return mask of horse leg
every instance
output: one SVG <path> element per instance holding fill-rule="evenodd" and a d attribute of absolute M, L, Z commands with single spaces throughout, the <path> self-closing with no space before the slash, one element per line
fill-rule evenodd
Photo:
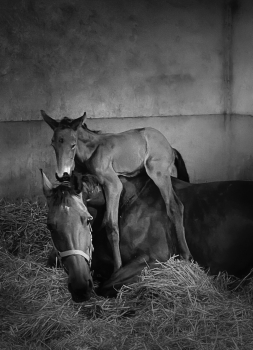
<path fill-rule="evenodd" d="M 119 270 L 112 274 L 110 278 L 97 288 L 95 292 L 99 295 L 106 297 L 115 297 L 122 286 L 126 285 L 140 281 L 140 277 L 143 269 L 146 267 L 152 268 L 157 266 L 155 262 L 149 262 L 149 256 L 141 256 L 136 259 L 128 263 Z"/>
<path fill-rule="evenodd" d="M 146 171 L 148 175 L 154 182 L 158 187 L 164 200 L 166 207 L 167 214 L 173 225 L 174 224 L 179 245 L 180 255 L 186 260 L 190 260 L 191 256 L 186 240 L 185 236 L 185 232 L 183 222 L 183 213 L 184 209 L 183 205 L 179 199 L 176 195 L 173 189 L 170 176 L 171 170 L 170 171 L 171 166 L 167 166 L 167 163 L 160 160 L 149 159 L 145 165 Z"/>
<path fill-rule="evenodd" d="M 121 257 L 119 246 L 119 238 L 118 215 L 119 203 L 121 192 L 122 192 L 123 186 L 116 174 L 115 175 L 114 181 L 104 181 L 103 185 L 106 201 L 106 211 L 105 216 L 106 230 L 108 238 L 112 248 L 114 261 L 114 272 L 118 270 L 122 266 L 122 262 Z"/>

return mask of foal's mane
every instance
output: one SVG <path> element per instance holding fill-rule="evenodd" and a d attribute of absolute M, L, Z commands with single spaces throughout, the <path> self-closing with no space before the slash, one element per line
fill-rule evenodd
<path fill-rule="evenodd" d="M 65 117 L 61 119 L 59 123 L 59 127 L 62 129 L 69 128 L 71 128 L 71 123 L 73 120 L 67 117 Z"/>
<path fill-rule="evenodd" d="M 71 128 L 71 124 L 73 121 L 74 120 L 67 117 L 65 117 L 61 119 L 59 123 L 59 127 L 62 129 Z M 101 134 L 101 131 L 99 130 L 92 130 L 88 128 L 86 123 L 83 123 L 82 126 L 83 129 L 93 133 L 100 134 Z"/>
<path fill-rule="evenodd" d="M 82 126 L 83 129 L 86 130 L 87 130 L 93 133 L 99 134 L 103 133 L 99 130 L 92 130 L 88 128 L 86 123 L 83 123 Z"/>

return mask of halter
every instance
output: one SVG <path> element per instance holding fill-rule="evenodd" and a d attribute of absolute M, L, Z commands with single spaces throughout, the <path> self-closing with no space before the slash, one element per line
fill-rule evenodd
<path fill-rule="evenodd" d="M 81 250 L 77 250 L 73 249 L 74 250 L 68 250 L 61 252 L 57 250 L 53 242 L 52 242 L 55 249 L 57 253 L 57 255 L 62 266 L 64 267 L 64 265 L 62 261 L 63 258 L 74 255 L 79 255 L 83 257 L 88 264 L 91 269 L 92 255 L 93 250 L 94 252 L 94 248 L 92 244 L 92 228 L 90 223 L 88 223 L 89 231 L 91 238 L 91 243 L 89 249 L 89 254 L 87 254 Z M 62 185 L 67 187 L 71 187 L 70 178 L 70 176 L 66 173 L 64 173 L 62 178 L 59 178 L 56 172 L 56 178 Z"/>
<path fill-rule="evenodd" d="M 92 228 L 90 222 L 88 225 L 91 238 L 91 243 L 89 249 L 89 254 L 87 254 L 81 250 L 68 250 L 61 252 L 55 248 L 54 242 L 53 245 L 57 253 L 57 255 L 62 266 L 64 267 L 64 265 L 62 261 L 63 258 L 73 255 L 78 255 L 83 256 L 86 262 L 88 263 L 89 267 L 90 268 L 91 268 L 92 258 L 92 253 L 94 250 L 94 248 L 92 244 Z"/>

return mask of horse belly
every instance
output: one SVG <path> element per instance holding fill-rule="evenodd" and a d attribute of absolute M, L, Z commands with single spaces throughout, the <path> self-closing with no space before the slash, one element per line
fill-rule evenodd
<path fill-rule="evenodd" d="M 120 139 L 120 147 L 114 155 L 112 165 L 114 170 L 118 175 L 127 176 L 134 176 L 138 174 L 144 167 L 144 161 L 146 150 L 145 144 L 141 138 L 139 134 L 138 135 L 134 135 L 130 138 L 124 138 Z"/>

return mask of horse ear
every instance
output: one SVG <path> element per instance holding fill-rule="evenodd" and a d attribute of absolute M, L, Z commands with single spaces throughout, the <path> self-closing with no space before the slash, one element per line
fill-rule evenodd
<path fill-rule="evenodd" d="M 50 116 L 47 115 L 44 110 L 41 110 L 41 114 L 45 122 L 54 130 L 58 127 L 59 123 L 60 122 L 58 122 L 50 117 Z"/>
<path fill-rule="evenodd" d="M 75 196 L 79 199 L 80 207 L 82 211 L 82 215 L 88 220 L 93 220 L 93 218 L 91 214 L 89 212 L 87 207 L 84 203 L 83 198 L 83 193 L 81 192 Z"/>
<path fill-rule="evenodd" d="M 76 119 L 71 122 L 71 128 L 76 131 L 78 128 L 78 127 L 82 125 L 86 119 L 86 112 L 84 112 L 84 114 L 80 117 Z"/>
<path fill-rule="evenodd" d="M 42 177 L 42 180 L 43 192 L 46 198 L 49 198 L 51 196 L 53 187 L 52 183 L 50 181 L 42 170 L 43 169 L 40 169 Z"/>

